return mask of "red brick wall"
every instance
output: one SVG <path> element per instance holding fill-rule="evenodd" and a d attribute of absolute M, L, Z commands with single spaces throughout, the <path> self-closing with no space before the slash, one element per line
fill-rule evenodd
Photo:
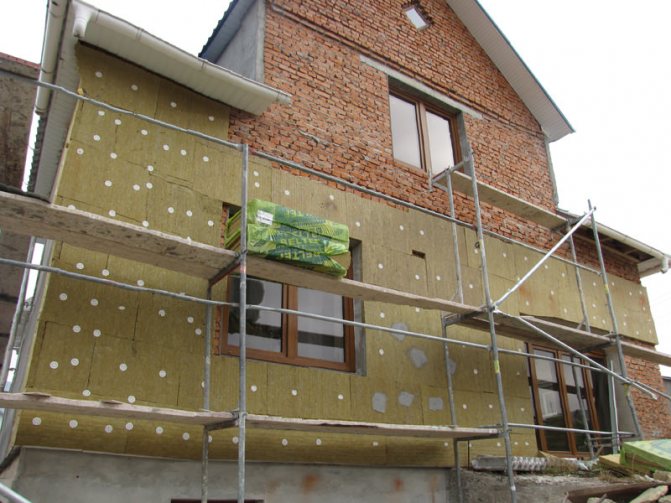
<path fill-rule="evenodd" d="M 671 415 L 669 405 L 669 401 L 661 397 L 657 401 L 636 389 L 632 388 L 631 393 L 643 432 L 644 438 L 671 438 Z M 665 390 L 658 365 L 653 363 L 625 356 L 625 361 L 628 372 L 628 377 L 646 384 L 661 391 Z M 637 344 L 651 347 L 642 343 Z"/>
<path fill-rule="evenodd" d="M 552 187 L 543 135 L 538 123 L 474 39 L 443 0 L 423 0 L 422 4 L 434 23 L 429 29 L 418 31 L 405 18 L 400 0 L 369 0 L 365 2 L 337 2 L 326 0 L 277 0 L 267 3 L 264 57 L 265 82 L 293 96 L 291 106 L 276 105 L 258 118 L 232 111 L 230 129 L 231 139 L 246 142 L 257 148 L 431 209 L 447 213 L 450 203 L 442 190 L 429 191 L 425 172 L 393 162 L 387 76 L 360 61 L 362 54 L 381 62 L 480 112 L 482 120 L 465 115 L 465 132 L 476 157 L 476 168 L 480 180 L 540 206 L 553 210 Z M 558 234 L 499 209 L 483 205 L 484 227 L 547 250 L 558 238 Z M 605 253 L 608 271 L 637 282 L 638 274 L 635 265 L 617 256 Z M 455 201 L 459 218 L 472 223 L 474 216 L 472 201 L 457 194 Z M 593 248 L 577 242 L 580 260 L 597 267 L 596 255 Z M 645 378 L 660 379 L 658 371 Z M 569 256 L 567 246 L 559 253 Z"/>
<path fill-rule="evenodd" d="M 443 0 L 425 0 L 422 4 L 434 23 L 429 29 L 418 31 L 406 19 L 399 0 L 352 2 L 282 0 L 268 3 L 267 10 L 264 61 L 265 83 L 293 94 L 291 106 L 276 105 L 258 119 L 240 112 L 232 114 L 230 131 L 233 139 L 247 142 L 258 148 L 437 211 L 448 212 L 448 199 L 442 190 L 429 191 L 425 172 L 394 163 L 392 151 L 387 76 L 358 60 L 362 53 L 420 81 L 481 113 L 482 119 L 464 116 L 466 135 L 475 153 L 479 179 L 540 206 L 553 209 L 552 190 L 543 135 L 535 119 L 463 25 Z M 549 248 L 558 238 L 557 234 L 502 210 L 484 205 L 483 212 L 484 227 L 542 248 Z M 459 218 L 472 223 L 474 216 L 472 202 L 458 195 L 455 201 Z M 609 260 L 609 269 L 629 279 L 636 279 L 636 267 Z"/>

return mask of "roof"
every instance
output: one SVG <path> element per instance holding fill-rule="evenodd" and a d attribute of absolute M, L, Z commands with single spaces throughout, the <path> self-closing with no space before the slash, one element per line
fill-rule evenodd
<path fill-rule="evenodd" d="M 241 110 L 258 115 L 274 102 L 287 103 L 291 100 L 288 94 L 235 73 L 184 51 L 124 20 L 109 14 L 79 0 L 68 0 L 64 2 L 50 2 L 43 50 L 40 79 L 73 90 L 77 89 L 79 77 L 74 47 L 80 41 L 99 48 L 169 79 L 192 90 Z M 48 89 L 39 88 L 36 103 L 36 110 L 43 115 L 40 125 L 40 137 L 44 139 L 39 143 L 38 176 L 35 182 L 35 191 L 46 196 L 50 194 L 74 105 L 74 100 L 59 93 L 52 94 Z"/>
<path fill-rule="evenodd" d="M 575 131 L 566 118 L 504 35 L 477 0 L 445 0 L 507 80 L 539 123 L 549 141 L 555 141 Z M 233 0 L 208 39 L 198 56 L 212 61 L 216 60 L 236 33 L 244 16 L 255 0 Z"/>

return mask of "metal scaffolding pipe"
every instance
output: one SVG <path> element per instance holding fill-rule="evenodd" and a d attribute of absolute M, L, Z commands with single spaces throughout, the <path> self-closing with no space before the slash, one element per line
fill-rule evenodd
<path fill-rule="evenodd" d="M 458 424 L 454 399 L 454 395 L 452 373 L 452 369 L 450 368 L 449 347 L 449 343 L 445 342 L 443 345 L 445 358 L 445 364 L 448 393 L 448 401 L 452 425 L 456 427 Z M 463 503 L 463 492 L 461 476 L 460 456 L 459 449 L 459 443 L 455 440 L 453 443 L 453 449 L 454 457 L 458 499 L 459 503 Z M 442 322 L 442 337 L 447 340 L 447 326 Z"/>
<path fill-rule="evenodd" d="M 476 222 L 476 229 L 480 253 L 482 269 L 483 290 L 487 311 L 491 344 L 490 350 L 495 378 L 501 417 L 501 423 L 506 455 L 506 471 L 508 479 L 511 503 L 517 503 L 517 494 L 512 463 L 512 449 L 506 404 L 503 388 L 503 383 L 501 375 L 494 315 L 495 305 L 492 301 L 489 282 L 484 236 L 482 229 L 482 220 L 475 168 L 472 151 L 470 154 L 471 179 Z"/>
<path fill-rule="evenodd" d="M 588 205 L 592 213 L 591 221 L 594 239 L 602 277 L 609 312 L 611 319 L 619 364 L 622 377 L 627 378 L 627 372 L 617 320 L 615 313 L 609 286 L 608 276 L 606 271 L 598 230 L 597 223 L 592 208 L 591 202 L 588 201 Z M 642 438 L 642 433 L 635 406 L 629 388 L 624 388 L 627 403 L 631 413 L 636 433 L 638 438 Z M 642 389 L 639 385 L 639 389 Z"/>
<path fill-rule="evenodd" d="M 242 166 L 240 236 L 239 298 L 239 329 L 240 333 L 239 350 L 239 412 L 238 421 L 239 431 L 238 454 L 238 503 L 245 503 L 246 466 L 246 427 L 247 405 L 246 370 L 247 331 L 246 327 L 247 313 L 247 228 L 248 172 L 249 150 L 248 145 L 242 145 Z"/>
<path fill-rule="evenodd" d="M 583 216 L 566 235 L 565 235 L 548 251 L 545 254 L 522 278 L 499 299 L 493 303 L 494 308 L 496 308 L 508 298 L 529 278 L 561 247 L 565 241 L 571 237 L 582 225 L 585 221 L 593 215 L 594 210 L 590 209 L 590 211 Z"/>
<path fill-rule="evenodd" d="M 610 436 L 613 432 L 609 431 L 605 431 L 585 429 L 581 429 L 565 427 L 559 427 L 540 425 L 521 423 L 510 423 L 511 428 L 523 428 L 539 430 L 559 431 L 563 432 L 586 433 L 597 435 L 601 435 Z M 626 436 L 634 436 L 634 433 L 628 432 L 618 432 L 619 435 Z"/>

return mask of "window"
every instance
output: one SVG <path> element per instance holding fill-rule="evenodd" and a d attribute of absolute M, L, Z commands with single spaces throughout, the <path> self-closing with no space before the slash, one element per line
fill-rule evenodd
<path fill-rule="evenodd" d="M 401 163 L 425 170 L 434 176 L 459 162 L 460 158 L 458 121 L 456 116 L 425 103 L 408 95 L 394 93 L 389 95 L 391 119 L 392 141 L 394 158 Z"/>
<path fill-rule="evenodd" d="M 535 410 L 535 420 L 538 425 L 568 428 L 600 430 L 600 423 L 609 424 L 607 390 L 607 380 L 604 374 L 554 361 L 531 358 L 529 369 L 529 378 Z M 545 430 L 537 430 L 537 438 L 541 450 L 577 455 L 588 452 L 587 436 L 583 433 Z M 531 346 L 530 352 L 537 355 L 585 364 L 584 360 L 554 349 Z M 587 425 L 583 420 L 579 400 L 581 401 L 587 418 Z M 592 442 L 600 440 L 592 434 Z M 598 400 L 599 396 L 607 399 Z"/>
<path fill-rule="evenodd" d="M 331 322 L 271 311 L 247 310 L 247 344 L 249 357 L 276 362 L 349 371 L 355 371 L 355 340 L 353 327 Z M 257 278 L 249 277 L 247 283 L 247 300 L 249 304 L 296 310 L 336 318 L 354 320 L 354 304 L 352 299 L 325 292 L 282 284 Z M 220 332 L 217 336 L 219 354 L 239 354 L 239 310 L 225 307 L 218 310 Z M 239 302 L 239 276 L 232 275 L 228 283 L 228 299 L 232 302 Z"/>
<path fill-rule="evenodd" d="M 432 22 L 431 18 L 418 0 L 414 0 L 403 5 L 403 9 L 406 16 L 412 25 L 418 30 L 423 30 L 433 23 Z"/>

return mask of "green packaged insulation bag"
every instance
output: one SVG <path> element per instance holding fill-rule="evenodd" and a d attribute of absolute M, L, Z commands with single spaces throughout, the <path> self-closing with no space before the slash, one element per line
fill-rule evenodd
<path fill-rule="evenodd" d="M 256 199 L 248 203 L 247 245 L 249 252 L 274 260 L 289 263 L 321 272 L 341 277 L 345 275 L 349 266 L 349 231 L 346 225 L 337 223 L 273 203 Z M 227 221 L 225 241 L 225 246 L 232 249 L 239 248 L 240 226 L 241 214 L 238 212 Z"/>
<path fill-rule="evenodd" d="M 632 464 L 635 466 L 639 464 L 652 471 L 657 470 L 671 471 L 671 439 L 661 439 L 657 440 L 650 440 L 626 442 L 622 445 L 620 453 L 621 463 L 628 466 Z"/>

